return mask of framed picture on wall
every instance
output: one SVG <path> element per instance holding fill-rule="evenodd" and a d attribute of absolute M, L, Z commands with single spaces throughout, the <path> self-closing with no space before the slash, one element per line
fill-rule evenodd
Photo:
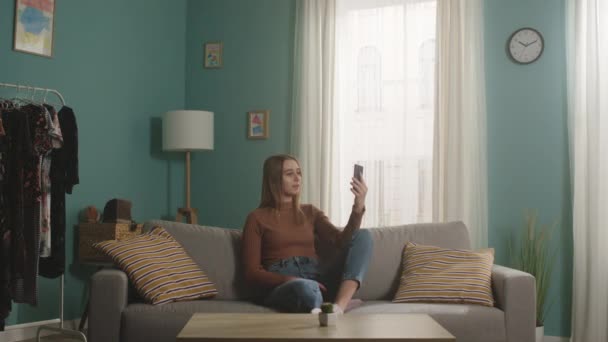
<path fill-rule="evenodd" d="M 267 139 L 269 136 L 269 118 L 270 110 L 258 110 L 256 111 L 251 111 L 247 113 L 247 118 L 248 122 L 247 127 L 247 137 L 250 139 Z"/>
<path fill-rule="evenodd" d="M 209 42 L 204 45 L 204 68 L 221 68 L 223 65 L 222 57 L 223 43 L 221 42 Z"/>
<path fill-rule="evenodd" d="M 16 0 L 15 5 L 14 50 L 46 57 L 52 57 L 53 53 L 54 18 L 55 6 L 55 0 Z"/>

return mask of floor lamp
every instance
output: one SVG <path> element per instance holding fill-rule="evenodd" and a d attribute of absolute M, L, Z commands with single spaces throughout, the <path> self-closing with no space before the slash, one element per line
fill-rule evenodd
<path fill-rule="evenodd" d="M 176 221 L 181 221 L 185 217 L 187 223 L 197 224 L 197 210 L 191 207 L 190 196 L 190 154 L 192 151 L 207 150 L 213 150 L 214 144 L 214 117 L 212 112 L 195 110 L 177 110 L 165 113 L 163 117 L 163 150 L 185 152 L 186 162 L 185 168 L 186 178 L 186 204 L 184 208 L 179 208 L 176 217 Z"/>

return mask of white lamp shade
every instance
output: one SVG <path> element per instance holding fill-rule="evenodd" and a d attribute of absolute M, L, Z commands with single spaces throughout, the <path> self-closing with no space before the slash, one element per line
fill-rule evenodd
<path fill-rule="evenodd" d="M 212 112 L 195 110 L 177 110 L 165 113 L 163 117 L 163 150 L 170 151 L 214 150 L 214 115 Z"/>

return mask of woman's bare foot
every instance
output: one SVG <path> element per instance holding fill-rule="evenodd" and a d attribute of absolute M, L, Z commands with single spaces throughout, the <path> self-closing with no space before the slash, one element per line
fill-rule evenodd
<path fill-rule="evenodd" d="M 363 303 L 364 302 L 360 299 L 351 299 L 344 310 L 344 312 L 347 312 L 356 308 L 362 305 Z"/>

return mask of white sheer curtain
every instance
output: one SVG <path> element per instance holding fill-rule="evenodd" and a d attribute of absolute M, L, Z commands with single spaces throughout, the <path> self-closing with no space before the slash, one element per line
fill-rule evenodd
<path fill-rule="evenodd" d="M 369 189 L 363 226 L 371 227 L 430 221 L 462 220 L 470 227 L 474 246 L 487 245 L 487 222 L 485 151 L 485 106 L 481 0 L 299 0 L 297 14 L 295 79 L 294 88 L 293 151 L 301 159 L 305 180 L 303 200 L 320 206 L 336 224 L 345 225 L 351 210 L 353 197 L 349 190 L 354 163 L 362 164 Z"/>
<path fill-rule="evenodd" d="M 568 0 L 568 24 L 568 103 L 571 169 L 573 197 L 573 229 L 574 251 L 572 330 L 572 342 L 608 341 L 608 330 L 606 326 L 608 319 L 608 270 L 606 266 L 608 262 L 608 209 L 608 9 L 608 0 Z"/>
<path fill-rule="evenodd" d="M 451 0 L 438 2 L 437 21 L 437 92 L 436 97 L 433 172 L 433 221 L 441 221 L 462 220 L 469 228 L 472 246 L 478 248 L 487 246 L 488 241 L 487 226 L 487 183 L 485 79 L 483 47 L 483 0 Z"/>
<path fill-rule="evenodd" d="M 363 225 L 369 227 L 384 226 L 427 221 L 431 221 L 431 176 L 434 94 L 435 36 L 436 0 L 336 0 L 336 79 L 335 106 L 339 124 L 334 131 L 339 137 L 339 154 L 335 161 L 339 176 L 333 183 L 341 198 L 338 222 L 346 224 L 353 199 L 348 184 L 352 175 L 354 163 L 362 164 L 369 189 Z"/>
<path fill-rule="evenodd" d="M 335 217 L 335 212 L 339 204 L 334 190 L 332 193 L 332 180 L 336 178 L 333 161 L 336 157 L 336 137 L 335 133 L 336 119 L 334 113 L 335 17 L 335 0 L 298 0 L 297 5 L 295 39 L 294 84 L 292 134 L 292 151 L 299 158 L 304 177 L 302 196 L 303 203 L 311 203 L 319 207 L 331 217 Z"/>

